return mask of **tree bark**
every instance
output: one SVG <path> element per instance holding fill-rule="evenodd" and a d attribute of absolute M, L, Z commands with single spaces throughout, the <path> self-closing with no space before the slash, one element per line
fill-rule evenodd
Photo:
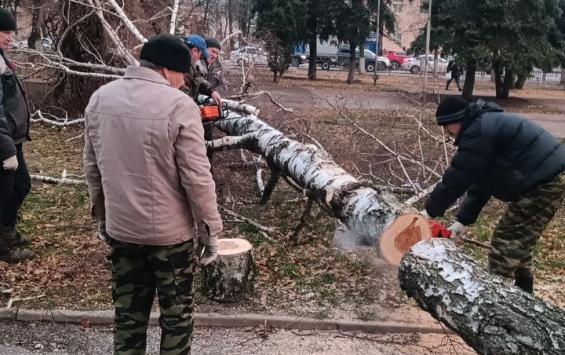
<path fill-rule="evenodd" d="M 518 90 L 522 90 L 524 87 L 527 80 L 529 74 L 519 74 L 517 77 L 516 83 L 515 84 L 515 88 Z M 545 73 L 544 74 L 545 76 Z"/>
<path fill-rule="evenodd" d="M 561 74 L 560 83 L 565 85 L 565 65 L 562 64 Z"/>
<path fill-rule="evenodd" d="M 350 41 L 349 45 L 350 49 L 349 66 L 348 76 L 347 81 L 348 84 L 352 84 L 354 80 L 354 76 L 356 67 L 355 58 L 355 54 L 356 44 L 352 41 Z"/>
<path fill-rule="evenodd" d="M 308 14 L 307 25 L 309 33 L 309 51 L 308 80 L 316 80 L 317 60 L 317 37 L 318 27 L 317 6 L 318 0 L 310 0 L 308 3 Z"/>
<path fill-rule="evenodd" d="M 381 234 L 406 207 L 400 204 L 396 198 L 388 192 L 376 190 L 360 182 L 338 166 L 326 152 L 313 145 L 304 145 L 287 137 L 282 133 L 252 115 L 243 116 L 237 112 L 231 112 L 225 120 L 218 121 L 215 125 L 229 136 L 238 136 L 225 138 L 207 143 L 212 150 L 244 148 L 262 155 L 273 169 L 279 170 L 282 176 L 292 181 L 293 185 L 313 198 L 324 209 L 333 216 L 339 219 L 359 238 L 374 245 Z"/>
<path fill-rule="evenodd" d="M 476 60 L 471 58 L 467 60 L 466 67 L 465 76 L 465 80 L 463 88 L 462 97 L 467 100 L 471 100 L 473 96 L 474 86 L 475 82 L 476 66 Z"/>
<path fill-rule="evenodd" d="M 255 272 L 255 265 L 253 260 L 251 243 L 244 239 L 219 239 L 218 259 L 214 262 L 206 266 L 202 267 L 202 286 L 201 291 L 206 297 L 223 302 L 238 302 L 243 300 L 250 294 L 253 289 L 253 283 Z"/>
<path fill-rule="evenodd" d="M 504 85 L 503 80 L 503 66 L 501 62 L 497 60 L 493 60 L 493 68 L 495 85 L 496 95 L 497 98 L 502 98 L 503 96 L 503 89 Z"/>
<path fill-rule="evenodd" d="M 366 61 L 364 53 L 364 48 L 362 43 L 359 47 L 360 54 L 359 61 L 359 65 L 358 70 L 360 74 L 363 73 L 365 73 L 365 61 Z M 377 62 L 375 57 L 375 64 Z"/>
<path fill-rule="evenodd" d="M 479 264 L 458 249 L 452 241 L 433 238 L 415 245 L 404 257 L 399 268 L 399 278 L 401 287 L 408 295 L 416 300 L 420 307 L 428 312 L 435 318 L 457 333 L 479 354 L 562 354 L 565 350 L 565 311 L 547 304 L 540 299 L 532 296 L 513 286 L 502 278 L 491 274 L 481 268 Z"/>

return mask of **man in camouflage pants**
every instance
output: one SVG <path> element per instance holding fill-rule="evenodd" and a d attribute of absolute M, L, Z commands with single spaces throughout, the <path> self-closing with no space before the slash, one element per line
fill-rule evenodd
<path fill-rule="evenodd" d="M 497 225 L 491 240 L 491 250 L 489 254 L 489 271 L 515 281 L 515 285 L 533 294 L 532 256 L 535 244 L 561 205 L 565 192 L 565 147 L 540 126 L 517 115 L 504 113 L 501 107 L 480 100 L 472 104 L 458 97 L 449 97 L 440 103 L 436 113 L 438 125 L 454 138 L 458 149 L 443 177 L 426 202 L 426 211 L 431 218 L 442 216 L 449 206 L 466 192 L 466 196 L 457 214 L 457 221 L 449 228 L 456 240 L 465 232 L 465 226 L 475 223 L 480 212 L 492 196 L 509 203 L 507 210 Z"/>
<path fill-rule="evenodd" d="M 198 254 L 201 264 L 206 265 L 217 259 L 218 237 L 222 230 L 222 222 L 217 208 L 215 188 L 206 154 L 200 112 L 193 100 L 178 89 L 184 84 L 184 75 L 191 66 L 188 47 L 179 39 L 169 35 L 158 35 L 146 42 L 141 50 L 139 67 L 128 66 L 124 77 L 102 87 L 93 94 L 85 113 L 85 134 L 84 165 L 92 206 L 91 213 L 99 225 L 99 232 L 111 247 L 112 293 L 115 310 L 114 339 L 114 354 L 133 355 L 145 353 L 147 327 L 154 297 L 157 292 L 160 308 L 161 354 L 178 355 L 190 353 L 193 328 L 193 285 L 195 220 L 202 221 L 208 233 L 200 237 Z"/>

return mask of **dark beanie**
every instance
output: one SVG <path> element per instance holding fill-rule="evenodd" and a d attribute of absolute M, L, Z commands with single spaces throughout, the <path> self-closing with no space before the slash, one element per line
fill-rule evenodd
<path fill-rule="evenodd" d="M 191 64 L 189 49 L 180 39 L 169 34 L 160 34 L 149 39 L 142 47 L 140 55 L 140 59 L 168 69 L 174 71 L 184 73 L 189 73 Z"/>
<path fill-rule="evenodd" d="M 10 11 L 4 8 L 0 8 L 0 31 L 16 31 L 17 28 L 15 19 Z"/>
<path fill-rule="evenodd" d="M 436 112 L 437 124 L 441 126 L 446 125 L 452 123 L 459 122 L 463 121 L 468 111 L 469 103 L 465 100 L 460 97 L 454 96 L 449 96 L 442 101 L 439 105 Z"/>
<path fill-rule="evenodd" d="M 213 38 L 206 38 L 205 40 L 208 48 L 214 48 L 221 49 L 221 45 L 219 41 L 217 39 Z"/>

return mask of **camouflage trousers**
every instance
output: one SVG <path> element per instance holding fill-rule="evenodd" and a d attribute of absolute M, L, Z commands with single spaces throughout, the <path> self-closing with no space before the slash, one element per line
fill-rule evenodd
<path fill-rule="evenodd" d="M 509 204 L 505 213 L 498 223 L 491 240 L 491 250 L 489 254 L 489 270 L 494 273 L 509 278 L 514 278 L 517 270 L 531 274 L 533 251 L 536 243 L 562 203 L 565 191 L 565 174 L 561 174 L 559 177 L 545 184 L 541 185 L 522 195 L 518 201 Z"/>
<path fill-rule="evenodd" d="M 194 247 L 193 240 L 170 246 L 160 246 L 138 245 L 121 242 L 107 237 L 111 250 L 110 256 L 112 273 L 112 296 L 115 309 L 114 326 L 114 354 L 123 355 L 145 354 L 146 344 L 146 335 L 150 313 L 155 295 L 157 292 L 160 308 L 159 322 L 161 329 L 160 354 L 189 354 L 191 349 L 193 326 L 193 259 Z"/>

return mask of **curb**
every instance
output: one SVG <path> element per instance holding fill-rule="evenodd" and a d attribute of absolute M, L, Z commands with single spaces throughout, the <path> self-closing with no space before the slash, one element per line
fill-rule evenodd
<path fill-rule="evenodd" d="M 297 317 L 281 316 L 268 316 L 257 314 L 250 314 L 228 315 L 209 313 L 194 313 L 195 327 L 212 328 L 218 327 L 223 328 L 270 327 L 279 329 L 310 330 L 325 330 L 358 331 L 381 334 L 392 333 L 452 334 L 450 330 L 439 327 L 413 325 L 396 322 L 379 322 L 324 320 Z M 86 322 L 91 325 L 113 325 L 114 311 L 37 310 L 15 309 L 0 309 L 0 320 L 7 320 L 27 322 L 47 321 L 64 324 L 80 324 Z M 158 325 L 159 312 L 152 312 L 149 325 Z"/>

